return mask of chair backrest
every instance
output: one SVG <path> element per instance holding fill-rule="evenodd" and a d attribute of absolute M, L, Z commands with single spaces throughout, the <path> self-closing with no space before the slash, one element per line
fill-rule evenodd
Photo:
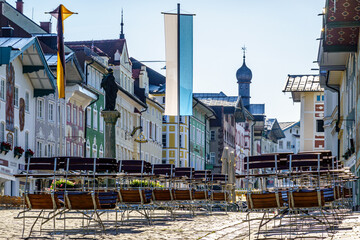
<path fill-rule="evenodd" d="M 210 179 L 209 180 L 213 182 L 227 182 L 228 180 L 228 176 L 225 174 L 212 174 Z"/>
<path fill-rule="evenodd" d="M 194 172 L 195 171 L 194 168 L 188 167 L 177 167 L 179 168 L 175 168 L 175 177 L 187 177 L 191 179 L 193 178 Z"/>
<path fill-rule="evenodd" d="M 61 208 L 61 207 L 57 194 L 52 194 L 54 195 L 48 194 L 25 194 L 25 203 L 28 209 L 57 209 Z"/>
<path fill-rule="evenodd" d="M 193 178 L 196 179 L 201 179 L 206 181 L 210 175 L 209 171 L 205 170 L 197 170 L 193 172 L 195 173 L 194 174 Z"/>
<path fill-rule="evenodd" d="M 150 163 L 143 160 L 120 160 L 118 164 L 119 172 L 128 173 L 135 173 L 140 174 L 151 173 L 152 171 L 152 167 Z"/>
<path fill-rule="evenodd" d="M 272 154 L 270 155 L 266 155 L 250 156 L 246 157 L 244 161 L 245 161 L 245 165 L 244 168 L 248 171 L 254 169 L 260 169 L 269 168 L 278 169 L 278 166 L 280 166 L 280 156 L 277 154 Z"/>
<path fill-rule="evenodd" d="M 33 157 L 31 158 L 25 158 L 25 162 L 29 171 L 35 170 L 40 171 L 56 171 L 60 169 L 60 168 L 64 168 L 64 162 L 57 158 L 51 157 Z"/>
<path fill-rule="evenodd" d="M 228 196 L 226 192 L 223 191 L 219 192 L 215 192 L 213 191 L 211 195 L 211 200 L 216 201 L 226 201 L 228 200 Z"/>
<path fill-rule="evenodd" d="M 120 203 L 137 203 L 142 204 L 147 202 L 146 199 L 148 198 L 146 198 L 144 189 L 120 189 L 119 192 L 119 199 Z"/>
<path fill-rule="evenodd" d="M 247 197 L 247 205 L 249 209 L 262 209 L 279 208 L 283 207 L 284 203 L 284 201 L 280 192 L 274 193 L 276 192 L 271 192 L 273 193 L 262 193 L 258 194 L 248 193 L 246 197 Z"/>
<path fill-rule="evenodd" d="M 304 208 L 321 207 L 325 205 L 325 201 L 324 194 L 322 191 L 318 190 L 311 190 L 307 191 L 303 191 L 295 192 L 289 191 L 288 194 L 289 202 L 290 200 L 289 206 L 292 208 Z"/>
<path fill-rule="evenodd" d="M 305 153 L 303 154 L 299 154 L 289 155 L 288 157 L 289 165 L 289 169 L 293 169 L 297 167 L 299 168 L 302 167 L 315 167 L 314 171 L 315 170 L 320 170 L 321 165 L 323 160 L 321 153 L 316 154 L 312 153 Z"/>
<path fill-rule="evenodd" d="M 175 172 L 175 165 L 171 164 L 153 164 L 152 167 L 152 173 L 156 175 L 162 175 L 166 176 L 173 177 Z"/>
<path fill-rule="evenodd" d="M 193 200 L 206 200 L 207 198 L 208 192 L 204 190 L 205 191 L 201 191 L 197 190 L 193 192 L 192 195 Z"/>
<path fill-rule="evenodd" d="M 98 195 L 97 193 L 85 192 L 65 192 L 65 207 L 69 209 L 80 210 L 85 210 L 96 209 L 100 208 L 100 204 L 99 200 Z"/>
<path fill-rule="evenodd" d="M 114 191 L 110 191 L 108 192 L 98 192 L 98 195 L 100 207 L 98 208 L 105 209 L 112 209 L 116 207 L 118 197 L 118 193 Z"/>
<path fill-rule="evenodd" d="M 175 189 L 174 192 L 174 200 L 192 200 L 192 196 L 191 191 L 190 189 L 184 190 Z"/>
<path fill-rule="evenodd" d="M 153 199 L 155 201 L 172 201 L 173 199 L 174 194 L 174 190 L 170 189 L 154 189 L 152 193 Z"/>

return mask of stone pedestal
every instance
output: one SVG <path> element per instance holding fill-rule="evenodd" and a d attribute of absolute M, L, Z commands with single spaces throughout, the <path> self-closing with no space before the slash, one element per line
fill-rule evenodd
<path fill-rule="evenodd" d="M 120 116 L 120 112 L 116 111 L 103 111 L 102 110 L 101 115 L 104 119 L 105 123 L 105 157 L 110 158 L 116 158 L 116 131 L 115 127 L 117 120 Z"/>

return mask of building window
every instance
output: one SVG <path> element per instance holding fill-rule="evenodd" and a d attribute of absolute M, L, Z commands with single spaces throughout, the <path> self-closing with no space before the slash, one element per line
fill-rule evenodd
<path fill-rule="evenodd" d="M 0 98 L 3 100 L 5 100 L 5 80 L 3 79 L 1 79 L 0 92 Z"/>
<path fill-rule="evenodd" d="M 37 142 L 37 156 L 40 157 L 42 156 L 42 143 L 41 142 Z"/>
<path fill-rule="evenodd" d="M 71 146 L 69 141 L 67 141 L 66 146 L 66 150 L 67 156 L 70 156 L 71 154 Z"/>
<path fill-rule="evenodd" d="M 53 103 L 49 103 L 48 110 L 48 120 L 50 121 L 54 121 L 54 105 Z"/>
<path fill-rule="evenodd" d="M 73 149 L 73 156 L 78 156 L 77 149 L 77 144 L 74 144 Z"/>
<path fill-rule="evenodd" d="M 19 107 L 19 94 L 18 87 L 15 87 L 14 90 L 14 105 L 15 107 Z"/>
<path fill-rule="evenodd" d="M 89 138 L 86 143 L 86 156 L 84 157 L 90 157 L 90 143 Z"/>
<path fill-rule="evenodd" d="M 48 155 L 48 145 L 45 144 L 44 149 L 44 157 L 47 157 Z"/>
<path fill-rule="evenodd" d="M 94 143 L 92 147 L 92 157 L 97 157 L 97 145 Z"/>
<path fill-rule="evenodd" d="M 97 112 L 96 105 L 94 105 L 94 111 L 93 115 L 94 113 L 93 118 L 93 127 L 96 131 L 98 128 L 98 120 L 97 122 L 98 118 Z"/>
<path fill-rule="evenodd" d="M 41 119 L 43 118 L 44 112 L 43 114 L 44 108 L 44 100 L 42 99 L 38 99 L 37 102 L 37 117 Z"/>
<path fill-rule="evenodd" d="M 14 146 L 19 146 L 18 139 L 18 128 L 15 128 L 14 131 Z"/>
<path fill-rule="evenodd" d="M 28 113 L 29 111 L 29 103 L 30 99 L 29 92 L 26 91 L 25 94 L 25 109 Z"/>
<path fill-rule="evenodd" d="M 163 147 L 167 147 L 167 136 L 168 135 L 164 134 L 162 136 L 162 141 Z"/>
<path fill-rule="evenodd" d="M 104 130 L 104 120 L 103 116 L 100 116 L 100 127 L 99 125 L 100 132 L 103 132 Z M 100 108 L 100 111 L 102 111 L 102 108 Z"/>
<path fill-rule="evenodd" d="M 183 135 L 181 134 L 180 133 L 179 138 L 180 148 L 181 148 L 185 147 L 183 145 Z"/>
<path fill-rule="evenodd" d="M 83 113 L 80 109 L 79 111 L 79 118 L 78 123 L 79 121 L 79 127 L 83 127 Z"/>
<path fill-rule="evenodd" d="M 104 146 L 100 145 L 99 152 L 99 157 L 102 158 L 103 158 L 103 147 Z"/>
<path fill-rule="evenodd" d="M 81 158 L 83 154 L 83 148 L 81 144 L 79 147 L 79 154 L 78 154 Z"/>
<path fill-rule="evenodd" d="M 73 124 L 76 125 L 77 123 L 77 110 L 75 106 L 73 109 Z"/>
<path fill-rule="evenodd" d="M 5 141 L 5 123 L 3 122 L 1 122 L 0 127 L 0 141 L 3 142 Z"/>
<path fill-rule="evenodd" d="M 291 142 L 289 141 L 287 141 L 287 149 L 291 149 Z"/>
<path fill-rule="evenodd" d="M 87 108 L 87 122 L 86 120 L 87 124 L 86 122 L 87 126 L 87 127 L 91 128 L 91 108 Z"/>
<path fill-rule="evenodd" d="M 67 110 L 67 122 L 69 122 L 70 124 L 71 120 L 71 109 L 69 105 L 66 106 Z"/>
<path fill-rule="evenodd" d="M 25 152 L 28 148 L 29 150 L 29 144 L 28 146 L 29 142 L 29 133 L 27 132 L 25 132 Z"/>
<path fill-rule="evenodd" d="M 214 164 L 215 162 L 215 152 L 210 152 L 210 164 Z"/>
<path fill-rule="evenodd" d="M 57 121 L 59 125 L 60 123 L 60 104 L 57 109 Z"/>
<path fill-rule="evenodd" d="M 324 121 L 322 120 L 316 120 L 316 131 L 319 132 L 324 132 Z"/>
<path fill-rule="evenodd" d="M 283 149 L 283 141 L 279 141 L 279 149 Z"/>
<path fill-rule="evenodd" d="M 215 131 L 211 130 L 210 135 L 210 140 L 213 141 L 215 140 Z"/>

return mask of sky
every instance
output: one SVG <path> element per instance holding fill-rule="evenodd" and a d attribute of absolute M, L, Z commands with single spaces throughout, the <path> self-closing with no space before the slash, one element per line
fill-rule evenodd
<path fill-rule="evenodd" d="M 288 74 L 314 74 L 319 73 L 310 69 L 319 67 L 314 62 L 317 58 L 319 38 L 322 25 L 321 19 L 318 15 L 324 6 L 324 0 L 191 0 L 65 0 L 53 0 L 49 1 L 39 0 L 24 0 L 24 14 L 38 23 L 42 21 L 50 21 L 50 15 L 44 13 L 54 9 L 62 2 L 69 10 L 79 13 L 66 19 L 64 25 L 65 41 L 78 40 L 87 40 L 114 39 L 119 37 L 120 30 L 121 8 L 124 12 L 124 30 L 130 56 L 143 61 L 165 61 L 164 17 L 161 12 L 176 11 L 177 3 L 181 3 L 181 12 L 196 14 L 194 21 L 194 92 L 222 92 L 233 97 L 237 95 L 236 71 L 242 64 L 242 52 L 241 48 L 245 45 L 247 49 L 246 64 L 252 70 L 253 76 L 251 87 L 251 103 L 265 103 L 265 114 L 270 118 L 277 118 L 279 122 L 290 121 L 298 121 L 300 117 L 300 103 L 292 103 L 291 94 L 282 92 L 285 85 Z M 161 70 L 165 63 L 147 64 L 153 69 L 165 75 L 165 70 Z M 56 32 L 56 19 L 52 18 L 53 32 Z M 15 0 L 8 1 L 15 7 Z"/>

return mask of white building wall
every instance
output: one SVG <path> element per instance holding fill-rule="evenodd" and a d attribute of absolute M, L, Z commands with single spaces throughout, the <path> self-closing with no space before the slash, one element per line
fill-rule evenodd
<path fill-rule="evenodd" d="M 25 145 L 25 132 L 28 132 L 29 136 L 28 147 L 34 151 L 35 147 L 34 145 L 35 133 L 35 99 L 33 96 L 34 90 L 30 81 L 26 74 L 24 76 L 21 62 L 18 56 L 12 63 L 14 68 L 15 74 L 15 87 L 18 87 L 18 99 L 23 98 L 25 99 L 25 94 L 26 90 L 30 95 L 29 100 L 29 111 L 25 111 L 25 119 L 24 130 L 20 132 L 19 115 L 19 108 L 17 107 L 14 108 L 14 127 L 18 129 L 18 142 L 17 146 L 22 147 L 26 152 Z M 9 174 L 17 174 L 19 171 L 19 169 L 25 169 L 25 151 L 20 159 L 14 158 L 14 154 L 13 149 L 5 155 L 1 153 L 0 156 L 0 161 L 3 160 L 8 161 L 8 166 L 0 166 L 0 173 Z M 20 186 L 20 182 L 17 178 L 15 181 L 7 181 L 5 184 L 4 194 L 6 195 L 19 196 L 19 189 L 24 189 L 24 185 Z M 0 101 L 0 122 L 6 123 L 6 92 L 4 93 L 5 99 Z M 6 65 L 2 65 L 0 68 L 0 78 L 5 80 L 6 84 Z M 10 132 L 5 129 L 5 142 L 6 140 L 6 135 Z M 15 147 L 13 144 L 12 149 Z"/>

